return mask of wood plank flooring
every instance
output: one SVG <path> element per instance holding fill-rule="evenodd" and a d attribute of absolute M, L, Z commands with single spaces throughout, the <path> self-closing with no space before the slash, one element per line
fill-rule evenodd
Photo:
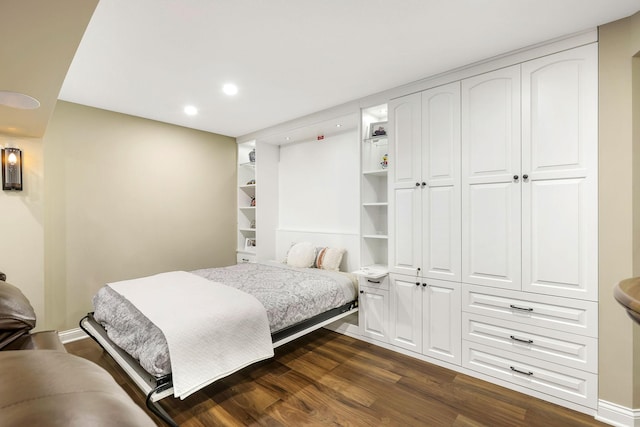
<path fill-rule="evenodd" d="M 462 374 L 369 344 L 325 329 L 321 329 L 277 349 L 274 358 L 249 367 L 198 392 L 183 401 L 169 396 L 160 403 L 179 425 L 184 426 L 455 426 L 463 427 L 496 426 L 605 426 L 589 416 Z M 93 361 L 108 370 L 133 399 L 145 410 L 144 396 L 123 371 L 93 340 L 86 339 L 65 345 L 69 352 Z M 165 424 L 147 411 L 160 427 Z"/>

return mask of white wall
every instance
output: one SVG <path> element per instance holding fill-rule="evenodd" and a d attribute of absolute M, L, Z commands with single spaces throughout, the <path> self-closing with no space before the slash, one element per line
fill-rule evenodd
<path fill-rule="evenodd" d="M 321 141 L 314 140 L 282 146 L 280 150 L 279 175 L 279 229 L 291 230 L 322 231 L 348 233 L 359 233 L 359 155 L 357 130 L 352 130 L 338 135 L 327 137 Z"/>

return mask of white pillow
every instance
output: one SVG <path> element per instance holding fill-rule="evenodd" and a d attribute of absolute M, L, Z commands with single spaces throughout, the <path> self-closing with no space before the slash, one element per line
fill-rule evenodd
<path fill-rule="evenodd" d="M 328 270 L 339 271 L 340 264 L 342 260 L 343 256 L 346 251 L 342 248 L 335 248 L 325 247 L 323 248 L 319 248 L 318 247 L 314 265 L 316 268 Z"/>
<path fill-rule="evenodd" d="M 313 267 L 315 259 L 316 251 L 315 246 L 308 242 L 301 242 L 293 245 L 288 251 L 286 260 L 286 264 L 293 267 L 308 268 Z"/>

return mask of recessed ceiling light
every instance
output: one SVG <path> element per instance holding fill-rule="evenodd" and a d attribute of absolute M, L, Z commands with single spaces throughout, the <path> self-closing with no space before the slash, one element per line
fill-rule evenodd
<path fill-rule="evenodd" d="M 238 88 L 235 84 L 231 83 L 224 84 L 222 89 L 224 93 L 230 96 L 236 95 L 238 92 Z"/>
<path fill-rule="evenodd" d="M 338 124 L 340 123 L 336 124 L 337 129 L 338 128 L 342 127 L 342 124 Z"/>
<path fill-rule="evenodd" d="M 191 116 L 195 115 L 198 113 L 198 109 L 194 106 L 190 105 L 184 107 L 184 113 Z"/>
<path fill-rule="evenodd" d="M 12 108 L 21 109 L 35 109 L 40 107 L 40 102 L 36 99 L 28 95 L 21 93 L 10 91 L 0 91 L 0 105 L 4 105 Z"/>

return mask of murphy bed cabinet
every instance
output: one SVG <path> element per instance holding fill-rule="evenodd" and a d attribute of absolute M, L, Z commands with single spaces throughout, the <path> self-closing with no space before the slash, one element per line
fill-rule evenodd
<path fill-rule="evenodd" d="M 459 369 L 541 397 L 587 409 L 597 408 L 598 283 L 597 249 L 597 43 L 592 43 L 390 100 L 389 105 L 389 231 L 389 281 L 375 309 L 386 314 L 383 304 L 388 300 L 388 344 L 454 365 Z M 386 330 L 384 322 L 379 325 L 370 324 L 370 329 Z"/>

